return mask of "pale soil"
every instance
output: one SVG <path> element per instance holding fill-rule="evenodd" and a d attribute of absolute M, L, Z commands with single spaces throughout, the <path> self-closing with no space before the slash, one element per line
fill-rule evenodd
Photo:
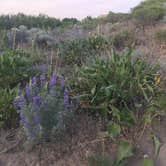
<path fill-rule="evenodd" d="M 65 142 L 61 142 L 62 146 L 59 146 L 62 149 L 59 149 L 57 143 L 48 143 L 45 145 L 38 146 L 30 152 L 25 151 L 20 148 L 17 148 L 6 153 L 0 155 L 0 166 L 58 166 L 88 166 L 88 162 L 87 158 L 92 155 L 96 154 L 100 154 L 104 153 L 108 155 L 112 158 L 116 155 L 117 143 L 113 142 L 106 138 L 104 142 L 99 139 L 99 136 L 92 134 L 88 138 L 84 132 L 84 136 L 80 134 L 81 139 L 77 138 L 71 147 L 68 145 L 62 144 Z M 134 156 L 127 161 L 126 166 L 142 166 L 142 161 L 145 155 L 148 156 L 155 161 L 155 166 L 166 166 L 166 117 L 161 120 L 157 120 L 153 123 L 152 127 L 148 127 L 145 131 L 143 135 L 135 142 L 136 146 L 136 151 Z M 154 146 L 152 136 L 154 133 L 158 137 L 162 144 L 157 158 L 154 154 Z M 92 129 L 88 128 L 93 132 L 97 132 L 97 128 L 91 125 Z M 129 137 L 125 139 L 129 139 L 133 136 L 129 133 Z"/>

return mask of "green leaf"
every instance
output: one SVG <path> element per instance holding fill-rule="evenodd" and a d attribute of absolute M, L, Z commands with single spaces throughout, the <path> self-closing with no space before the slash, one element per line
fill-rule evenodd
<path fill-rule="evenodd" d="M 153 141 L 155 148 L 155 155 L 157 156 L 159 152 L 161 145 L 161 143 L 158 138 L 154 135 L 153 137 Z"/>
<path fill-rule="evenodd" d="M 120 112 L 116 107 L 112 106 L 111 107 L 112 111 L 112 115 L 116 118 L 117 118 L 118 121 L 122 120 L 120 118 Z"/>
<path fill-rule="evenodd" d="M 141 165 L 146 166 L 154 166 L 154 164 L 153 160 L 149 159 L 150 158 L 146 158 L 143 160 L 143 164 Z"/>
<path fill-rule="evenodd" d="M 108 132 L 110 137 L 116 137 L 120 134 L 121 130 L 121 129 L 120 125 L 119 125 L 115 123 L 112 124 L 111 122 L 108 126 Z"/>
<path fill-rule="evenodd" d="M 144 115 L 144 123 L 147 124 L 151 124 L 152 118 L 151 119 L 151 115 L 152 114 L 148 113 Z"/>
<path fill-rule="evenodd" d="M 124 159 L 128 158 L 134 155 L 133 150 L 134 149 L 132 145 L 128 142 L 126 141 L 122 141 L 119 146 L 118 151 L 116 163 L 117 165 L 121 163 Z"/>

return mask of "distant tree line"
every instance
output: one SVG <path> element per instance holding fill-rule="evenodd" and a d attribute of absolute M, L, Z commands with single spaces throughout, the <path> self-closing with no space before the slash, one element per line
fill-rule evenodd
<path fill-rule="evenodd" d="M 1 15 L 0 18 L 0 29 L 10 29 L 14 27 L 19 27 L 20 25 L 24 25 L 28 28 L 36 27 L 39 28 L 43 28 L 48 29 L 48 28 L 52 29 L 56 27 L 70 27 L 79 22 L 76 18 L 65 18 L 62 20 L 55 18 L 46 16 L 46 15 L 41 14 L 37 16 L 27 15 L 26 15 L 22 13 L 19 13 L 15 15 Z"/>

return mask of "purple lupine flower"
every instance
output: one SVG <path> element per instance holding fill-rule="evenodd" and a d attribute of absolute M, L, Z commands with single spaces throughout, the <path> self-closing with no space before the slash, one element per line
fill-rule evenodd
<path fill-rule="evenodd" d="M 23 95 L 20 97 L 19 104 L 19 106 L 22 107 L 25 105 L 25 99 Z"/>
<path fill-rule="evenodd" d="M 64 103 L 66 106 L 69 105 L 69 98 L 68 91 L 69 90 L 65 89 L 64 94 Z"/>
<path fill-rule="evenodd" d="M 43 75 L 40 75 L 40 83 L 42 87 L 44 84 L 45 79 L 45 75 L 41 74 Z"/>
<path fill-rule="evenodd" d="M 56 79 L 57 78 L 57 74 L 55 70 L 53 73 L 53 77 Z"/>
<path fill-rule="evenodd" d="M 18 95 L 21 96 L 22 92 L 22 91 L 19 87 L 18 91 Z"/>
<path fill-rule="evenodd" d="M 18 109 L 19 107 L 19 102 L 18 98 L 15 98 L 13 101 L 13 105 L 15 109 Z"/>
<path fill-rule="evenodd" d="M 27 86 L 26 89 L 26 95 L 28 99 L 29 100 L 31 96 L 31 90 L 29 86 Z"/>
<path fill-rule="evenodd" d="M 64 76 L 61 76 L 60 81 L 61 88 L 62 87 L 64 87 L 64 81 L 65 83 Z"/>
<path fill-rule="evenodd" d="M 33 105 L 38 106 L 40 106 L 42 99 L 42 97 L 38 95 L 38 96 L 33 97 Z"/>
<path fill-rule="evenodd" d="M 36 84 L 36 79 L 35 75 L 32 79 L 32 85 L 35 86 Z"/>
<path fill-rule="evenodd" d="M 55 70 L 49 82 L 49 85 L 51 89 L 56 83 L 57 75 Z"/>
<path fill-rule="evenodd" d="M 49 82 L 49 87 L 52 88 L 55 84 L 56 82 L 54 78 L 52 77 L 50 81 Z"/>
<path fill-rule="evenodd" d="M 21 113 L 20 116 L 20 123 L 24 123 L 25 121 L 25 117 L 23 113 Z"/>
<path fill-rule="evenodd" d="M 26 121 L 25 126 L 27 129 L 31 129 L 31 126 L 29 122 L 27 122 Z"/>
<path fill-rule="evenodd" d="M 37 114 L 38 113 L 34 114 L 34 124 L 37 125 L 40 123 L 39 115 Z"/>

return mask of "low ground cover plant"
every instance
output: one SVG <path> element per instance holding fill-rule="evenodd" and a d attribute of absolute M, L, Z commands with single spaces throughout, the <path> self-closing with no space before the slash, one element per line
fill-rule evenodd
<path fill-rule="evenodd" d="M 160 91 L 160 76 L 155 67 L 147 63 L 146 61 L 138 59 L 133 60 L 131 54 L 132 56 L 132 52 L 130 49 L 120 54 L 115 53 L 117 52 L 112 52 L 111 56 L 103 57 L 96 56 L 90 61 L 84 64 L 81 68 L 77 68 L 75 76 L 69 83 L 69 87 L 73 94 L 80 98 L 81 104 L 82 107 L 89 108 L 92 114 L 99 114 L 109 120 L 109 125 L 108 129 L 111 136 L 117 136 L 120 132 L 124 125 L 129 126 L 143 121 L 140 119 L 145 119 L 154 115 L 154 111 L 153 102 L 158 95 Z M 139 118 L 145 116 L 146 118 Z"/>
<path fill-rule="evenodd" d="M 67 121 L 68 118 L 72 116 L 72 113 L 70 108 L 69 107 L 69 98 L 68 91 L 65 86 L 64 81 L 65 81 L 63 76 L 59 77 L 56 72 L 54 72 L 51 77 L 48 81 L 46 75 L 41 75 L 40 78 L 34 77 L 30 80 L 30 82 L 26 87 L 20 94 L 13 102 L 13 104 L 15 108 L 20 115 L 20 124 L 25 127 L 24 128 L 25 133 L 27 138 L 27 141 L 31 141 L 43 139 L 46 140 L 50 139 L 51 135 L 56 132 L 59 132 L 65 130 Z"/>

